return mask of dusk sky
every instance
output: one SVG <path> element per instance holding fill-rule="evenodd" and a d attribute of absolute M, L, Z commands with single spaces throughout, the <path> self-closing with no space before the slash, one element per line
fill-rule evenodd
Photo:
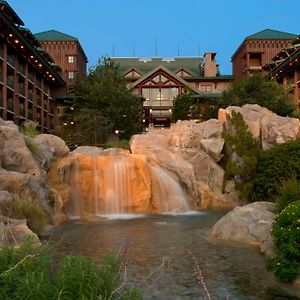
<path fill-rule="evenodd" d="M 189 56 L 197 56 L 209 51 L 217 53 L 217 62 L 223 75 L 232 73 L 230 58 L 245 37 L 265 29 L 272 29 L 296 34 L 300 34 L 299 20 L 300 0 L 254 0 L 250 1 L 236 0 L 217 0 L 213 1 L 193 0 L 180 1 L 176 0 L 155 0 L 149 1 L 139 0 L 111 0 L 107 1 L 97 0 L 50 0 L 7 0 L 10 5 L 33 33 L 54 29 L 78 38 L 89 59 L 89 66 L 95 66 L 99 58 L 103 55 L 122 57 L 152 57 L 156 56 L 163 57 Z"/>

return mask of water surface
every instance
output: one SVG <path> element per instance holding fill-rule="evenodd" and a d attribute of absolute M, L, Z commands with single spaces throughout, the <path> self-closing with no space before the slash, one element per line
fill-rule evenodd
<path fill-rule="evenodd" d="M 191 251 L 197 260 L 203 274 L 207 287 L 212 299 L 249 299 L 253 300 L 276 299 L 298 299 L 289 286 L 278 283 L 271 272 L 266 271 L 263 256 L 255 249 L 241 246 L 225 244 L 212 240 L 209 233 L 212 226 L 225 212 L 209 212 L 196 214 L 176 215 L 148 215 L 140 218 L 110 219 L 100 218 L 91 222 L 84 222 L 77 220 L 55 229 L 52 239 L 55 243 L 55 248 L 59 257 L 70 253 L 92 257 L 101 263 L 103 257 L 108 251 L 118 252 L 125 240 L 129 240 L 128 256 L 129 260 L 127 278 L 130 283 L 140 288 L 144 299 L 160 299 L 164 300 L 185 299 L 206 299 L 204 289 L 198 285 L 194 274 L 195 264 L 187 251 Z"/>

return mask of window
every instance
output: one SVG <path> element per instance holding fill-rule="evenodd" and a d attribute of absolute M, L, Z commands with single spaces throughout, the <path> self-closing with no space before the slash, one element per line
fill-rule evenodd
<path fill-rule="evenodd" d="M 68 56 L 68 63 L 74 63 L 74 56 Z"/>
<path fill-rule="evenodd" d="M 74 72 L 70 71 L 72 72 L 68 72 L 68 78 L 70 79 L 74 79 Z"/>
<path fill-rule="evenodd" d="M 212 89 L 211 85 L 201 85 L 200 87 L 200 91 L 205 92 L 211 92 L 212 90 Z"/>

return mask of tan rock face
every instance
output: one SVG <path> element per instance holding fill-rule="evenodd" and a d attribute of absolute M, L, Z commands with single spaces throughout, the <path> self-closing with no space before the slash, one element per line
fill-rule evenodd
<path fill-rule="evenodd" d="M 38 163 L 34 159 L 31 152 L 27 147 L 25 143 L 24 136 L 20 132 L 16 125 L 9 121 L 2 121 L 0 124 L 0 138 L 1 164 L 3 168 L 9 171 L 13 171 L 22 173 L 40 175 L 41 173 Z"/>
<path fill-rule="evenodd" d="M 274 212 L 275 210 L 275 204 L 266 202 L 255 202 L 241 207 L 237 207 L 222 218 L 213 226 L 211 233 L 214 238 L 230 241 L 241 242 L 260 247 L 260 246 L 264 245 L 264 251 L 270 253 L 272 249 L 265 249 L 266 245 L 271 241 L 271 237 L 270 233 L 272 224 L 276 216 Z"/>
<path fill-rule="evenodd" d="M 231 116 L 233 111 L 241 113 L 249 129 L 253 136 L 261 141 L 263 149 L 268 149 L 277 143 L 283 143 L 300 137 L 300 123 L 299 119 L 294 118 L 277 116 L 277 115 L 265 108 L 252 104 L 247 104 L 242 107 L 230 106 L 225 109 L 219 110 L 218 117 L 220 121 L 224 121 L 225 127 L 227 131 L 232 131 Z"/>
<path fill-rule="evenodd" d="M 57 136 L 49 134 L 41 134 L 34 138 L 34 140 L 36 143 L 46 145 L 49 150 L 53 153 L 55 158 L 60 158 L 66 156 L 70 151 L 68 147 L 64 141 L 60 138 Z"/>
<path fill-rule="evenodd" d="M 4 223 L 0 223 L 0 246 L 5 245 L 17 246 L 21 245 L 23 241 L 25 236 L 30 236 L 34 244 L 40 245 L 40 241 L 37 235 L 29 229 L 27 225 L 26 220 L 12 219 L 6 219 L 5 225 Z"/>
<path fill-rule="evenodd" d="M 113 213 L 117 214 L 124 213 L 143 213 L 167 211 L 186 211 L 190 209 L 187 203 L 185 195 L 172 173 L 160 168 L 155 161 L 142 155 L 123 153 L 119 152 L 118 155 L 93 156 L 79 155 L 71 156 L 61 159 L 56 165 L 52 167 L 49 173 L 49 178 L 53 187 L 61 197 L 59 201 L 63 203 L 66 213 L 70 216 L 84 216 L 85 213 L 92 214 L 96 214 Z"/>

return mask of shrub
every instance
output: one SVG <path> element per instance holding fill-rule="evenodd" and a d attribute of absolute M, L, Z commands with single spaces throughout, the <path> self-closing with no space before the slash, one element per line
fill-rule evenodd
<path fill-rule="evenodd" d="M 274 245 L 276 256 L 267 262 L 267 266 L 269 270 L 274 270 L 276 275 L 281 281 L 285 282 L 289 282 L 297 278 L 299 274 L 300 262 L 300 200 L 298 200 L 289 204 L 282 212 L 278 214 L 272 228 L 272 234 L 274 242 Z"/>
<path fill-rule="evenodd" d="M 14 248 L 10 246 L 4 246 L 0 248 L 0 299 L 8 300 L 15 299 L 50 299 L 51 287 L 48 275 L 49 265 L 49 257 L 47 250 L 44 246 L 35 246 L 29 238 L 18 248 Z"/>
<path fill-rule="evenodd" d="M 21 131 L 24 135 L 32 138 L 36 137 L 39 133 L 38 128 L 37 130 L 38 124 L 38 122 L 29 120 L 26 121 L 22 123 Z"/>
<path fill-rule="evenodd" d="M 52 262 L 49 255 L 47 247 L 34 245 L 31 240 L 26 240 L 20 248 L 16 248 L 5 246 L 0 248 L 0 299 L 8 300 L 15 299 L 37 299 L 41 300 L 45 299 L 59 299 L 63 300 L 74 299 L 90 300 L 97 299 L 122 299 L 141 300 L 140 292 L 134 288 L 122 289 L 126 287 L 120 283 L 121 275 L 123 270 L 122 257 L 110 255 L 106 257 L 102 266 L 98 266 L 92 259 L 84 257 L 70 255 L 65 257 L 57 272 L 53 272 Z"/>
<path fill-rule="evenodd" d="M 44 227 L 48 222 L 49 220 L 45 210 L 38 201 L 31 196 L 29 192 L 22 192 L 19 196 L 19 198 L 12 203 L 10 210 L 9 217 L 23 219 L 27 219 L 27 224 L 30 229 L 39 235 L 41 233 Z"/>
<path fill-rule="evenodd" d="M 254 200 L 259 201 L 264 201 L 274 196 L 278 193 L 278 188 L 283 182 L 291 177 L 291 174 L 294 174 L 297 179 L 300 179 L 300 138 L 286 143 L 274 145 L 272 148 L 261 152 L 258 159 L 255 180 L 253 188 L 251 195 Z"/>
<path fill-rule="evenodd" d="M 256 169 L 257 163 L 257 157 L 261 150 L 260 142 L 256 139 L 253 136 L 249 131 L 247 126 L 241 114 L 233 111 L 232 114 L 232 123 L 234 127 L 234 133 L 224 132 L 223 136 L 225 140 L 231 147 L 233 151 L 240 157 L 242 162 L 239 164 L 233 161 L 229 162 L 226 167 L 226 171 L 225 175 L 227 179 L 235 178 L 235 186 L 240 192 L 240 199 L 247 198 L 252 189 L 255 176 Z"/>
<path fill-rule="evenodd" d="M 285 207 L 287 207 L 289 203 L 299 200 L 300 200 L 300 181 L 297 180 L 295 176 L 292 176 L 291 178 L 284 182 L 283 182 L 282 186 L 278 189 L 278 194 L 275 198 L 275 202 L 277 207 L 280 213 Z"/>
<path fill-rule="evenodd" d="M 38 146 L 31 137 L 27 136 L 24 137 L 24 138 L 26 146 L 29 150 L 34 158 L 40 158 L 40 150 Z"/>

